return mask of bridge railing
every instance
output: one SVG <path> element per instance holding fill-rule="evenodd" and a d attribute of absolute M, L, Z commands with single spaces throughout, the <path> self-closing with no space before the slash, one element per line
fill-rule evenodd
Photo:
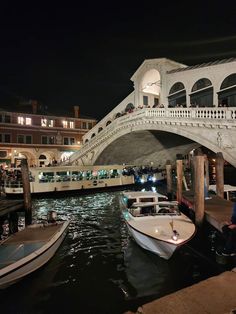
<path fill-rule="evenodd" d="M 140 109 L 126 115 L 120 117 L 116 119 L 104 129 L 94 137 L 89 140 L 89 142 L 85 143 L 79 151 L 70 156 L 68 163 L 72 163 L 78 158 L 88 153 L 90 150 L 98 145 L 109 137 L 115 132 L 116 132 L 125 125 L 139 120 L 143 118 L 155 118 L 163 120 L 172 121 L 181 121 L 181 119 L 195 122 L 204 120 L 211 123 L 225 123 L 230 120 L 234 122 L 236 119 L 236 107 L 219 108 L 212 108 L 207 107 L 203 108 L 150 108 Z"/>

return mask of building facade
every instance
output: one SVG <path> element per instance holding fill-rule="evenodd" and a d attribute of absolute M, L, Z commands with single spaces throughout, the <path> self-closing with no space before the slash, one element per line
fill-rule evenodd
<path fill-rule="evenodd" d="M 74 115 L 70 117 L 68 116 L 57 116 L 39 113 L 37 101 L 32 101 L 30 110 L 28 112 L 11 112 L 0 108 L 0 164 L 3 166 L 17 166 L 20 162 L 22 158 L 27 158 L 29 166 L 46 166 L 56 164 L 67 159 L 73 153 L 80 149 L 82 142 L 82 138 L 88 131 L 94 127 L 97 121 L 92 118 L 84 118 L 80 117 L 79 106 L 74 106 Z"/>

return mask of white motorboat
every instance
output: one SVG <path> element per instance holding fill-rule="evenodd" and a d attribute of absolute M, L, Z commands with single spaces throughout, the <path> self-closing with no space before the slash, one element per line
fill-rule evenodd
<path fill-rule="evenodd" d="M 68 229 L 69 223 L 68 221 L 63 221 L 59 222 L 46 224 L 34 224 L 27 227 L 23 230 L 11 235 L 0 243 L 0 289 L 6 288 L 39 268 L 49 261 L 53 256 L 65 237 Z"/>
<path fill-rule="evenodd" d="M 169 202 L 165 196 L 154 192 L 124 192 L 122 198 L 123 212 L 126 223 L 130 234 L 141 247 L 154 253 L 165 259 L 170 259 L 174 252 L 180 247 L 191 239 L 195 235 L 196 229 L 194 224 L 189 218 L 179 211 L 177 202 Z"/>

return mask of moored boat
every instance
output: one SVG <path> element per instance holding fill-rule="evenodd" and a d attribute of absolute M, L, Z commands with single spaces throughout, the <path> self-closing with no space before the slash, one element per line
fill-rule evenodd
<path fill-rule="evenodd" d="M 0 289 L 6 288 L 39 268 L 49 261 L 53 257 L 66 235 L 68 229 L 69 223 L 68 221 L 60 221 L 55 223 L 43 224 L 34 224 L 27 227 L 23 230 L 11 235 L 0 243 Z"/>
<path fill-rule="evenodd" d="M 105 189 L 111 187 L 127 186 L 134 184 L 134 176 L 128 172 L 124 171 L 124 167 L 119 165 L 111 165 L 107 166 L 64 166 L 42 167 L 33 167 L 29 168 L 30 176 L 30 189 L 32 194 L 59 192 L 90 190 L 91 189 Z M 12 174 L 7 177 L 4 182 L 4 191 L 7 196 L 14 195 L 23 195 L 23 189 L 20 168 L 18 168 L 12 171 Z"/>
<path fill-rule="evenodd" d="M 195 225 L 193 223 L 189 218 L 179 211 L 177 202 L 169 202 L 164 195 L 153 192 L 125 192 L 122 197 L 123 215 L 130 234 L 141 247 L 154 253 L 165 259 L 170 259 L 174 252 L 193 237 L 196 231 Z"/>

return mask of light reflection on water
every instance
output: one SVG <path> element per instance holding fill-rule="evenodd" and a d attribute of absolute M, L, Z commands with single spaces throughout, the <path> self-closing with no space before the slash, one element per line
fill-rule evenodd
<path fill-rule="evenodd" d="M 59 218 L 71 220 L 68 235 L 53 259 L 44 267 L 20 282 L 16 285 L 11 287 L 0 294 L 1 310 L 5 309 L 10 313 L 81 313 L 86 314 L 99 313 L 106 314 L 121 313 L 144 302 L 146 297 L 152 298 L 161 296 L 174 291 L 196 280 L 196 273 L 201 276 L 201 270 L 197 260 L 188 253 L 180 252 L 168 262 L 138 247 L 129 237 L 120 211 L 118 199 L 120 192 L 112 192 L 72 197 L 33 200 L 36 219 L 44 218 L 50 209 L 56 210 Z M 6 298 L 9 294 L 14 298 L 14 302 L 9 303 Z"/>

